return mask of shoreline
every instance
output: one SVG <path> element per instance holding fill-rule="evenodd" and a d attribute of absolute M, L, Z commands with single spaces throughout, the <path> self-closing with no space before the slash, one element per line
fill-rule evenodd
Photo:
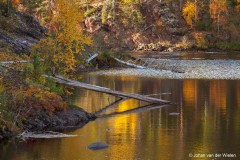
<path fill-rule="evenodd" d="M 69 108 L 68 108 L 64 111 L 60 111 L 52 113 L 51 115 L 43 111 L 40 111 L 34 115 L 28 118 L 27 119 L 23 124 L 21 132 L 24 131 L 31 132 L 35 132 L 56 131 L 60 131 L 80 128 L 82 127 L 90 121 L 92 121 L 96 119 L 97 118 L 95 114 L 89 113 L 83 110 L 82 108 L 78 107 L 71 107 Z M 5 131 L 0 131 L 0 143 L 2 139 L 3 140 L 12 138 L 16 137 L 21 133 L 19 132 L 15 132 L 8 129 Z"/>
<path fill-rule="evenodd" d="M 141 69 L 127 68 L 104 70 L 90 73 L 93 74 L 101 75 L 116 76 L 128 76 L 151 77 L 155 78 L 174 79 L 212 79 L 235 80 L 239 80 L 240 78 L 240 60 L 177 60 L 161 59 L 157 59 L 153 65 L 154 65 L 158 64 L 160 69 L 155 69 L 151 68 L 145 69 Z M 147 59 L 142 59 L 145 61 L 151 61 L 151 58 L 145 58 Z"/>

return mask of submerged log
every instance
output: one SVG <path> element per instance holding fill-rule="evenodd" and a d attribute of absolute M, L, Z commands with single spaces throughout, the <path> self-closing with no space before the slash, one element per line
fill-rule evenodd
<path fill-rule="evenodd" d="M 56 81 L 56 82 L 80 88 L 82 88 L 99 92 L 105 93 L 116 96 L 122 97 L 131 98 L 147 102 L 159 104 L 166 104 L 170 103 L 169 101 L 156 98 L 146 96 L 138 94 L 128 93 L 124 93 L 126 92 L 112 90 L 108 88 L 103 87 L 89 84 L 81 82 L 74 80 L 69 79 L 61 76 L 51 77 L 53 76 L 44 75 L 47 77 L 49 77 Z"/>
<path fill-rule="evenodd" d="M 122 115 L 136 113 L 141 112 L 148 111 L 150 110 L 162 108 L 170 106 L 169 104 L 159 105 L 149 104 L 151 105 L 144 105 L 146 106 L 139 107 L 132 109 L 121 112 L 116 112 L 109 114 L 98 115 L 98 118 L 103 118 L 116 116 L 120 115 L 124 114 Z"/>
<path fill-rule="evenodd" d="M 95 115 L 98 115 L 96 116 L 100 115 L 109 109 L 123 102 L 124 101 L 130 99 L 128 98 L 120 98 L 120 99 L 116 101 L 101 109 L 96 112 Z"/>

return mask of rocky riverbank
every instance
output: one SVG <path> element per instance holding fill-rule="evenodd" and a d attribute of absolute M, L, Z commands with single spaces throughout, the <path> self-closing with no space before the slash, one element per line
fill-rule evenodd
<path fill-rule="evenodd" d="M 38 42 L 41 38 L 45 37 L 45 35 L 47 31 L 43 26 L 41 26 L 38 20 L 31 16 L 22 12 L 15 12 L 17 13 L 11 15 L 11 16 L 6 17 L 0 15 L 0 49 L 9 51 L 9 50 L 16 53 L 31 53 L 31 47 Z"/>
<path fill-rule="evenodd" d="M 24 130 L 34 131 L 49 130 L 60 130 L 64 129 L 81 127 L 88 122 L 97 118 L 96 117 L 94 114 L 88 113 L 82 109 L 80 108 L 74 107 L 76 108 L 70 108 L 65 111 L 56 112 L 50 115 L 45 112 L 42 111 L 35 115 L 31 117 L 26 121 L 24 122 L 23 126 Z"/>
<path fill-rule="evenodd" d="M 69 108 L 64 111 L 60 111 L 49 114 L 43 111 L 41 111 L 33 115 L 26 120 L 22 122 L 21 132 L 24 131 L 32 132 L 35 131 L 60 131 L 64 129 L 68 129 L 79 128 L 81 127 L 90 121 L 95 120 L 96 116 L 93 114 L 87 112 L 82 109 L 77 107 L 72 107 L 74 108 Z M 14 132 L 7 128 L 3 129 L 5 130 L 0 130 L 0 140 L 13 137 L 18 135 L 20 133 L 18 132 Z"/>

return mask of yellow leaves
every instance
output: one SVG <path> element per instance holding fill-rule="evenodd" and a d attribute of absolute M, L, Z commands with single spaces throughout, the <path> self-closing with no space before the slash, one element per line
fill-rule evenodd
<path fill-rule="evenodd" d="M 133 4 L 137 2 L 136 0 L 121 0 L 122 4 L 126 5 Z"/>
<path fill-rule="evenodd" d="M 215 21 L 217 20 L 220 15 L 221 17 L 221 14 L 227 11 L 227 7 L 226 0 L 211 0 L 210 3 L 209 10 L 210 8 L 210 14 L 211 18 Z"/>
<path fill-rule="evenodd" d="M 78 36 L 81 35 L 80 21 L 83 20 L 83 15 L 82 11 L 79 10 L 75 0 L 59 0 L 57 1 L 56 1 L 54 9 L 55 9 L 55 14 L 52 19 L 51 24 L 53 26 L 59 26 L 57 27 L 53 27 L 54 29 L 53 31 L 58 34 L 60 39 L 65 41 L 67 42 L 71 42 L 72 39 L 77 40 L 81 39 L 82 38 Z"/>
<path fill-rule="evenodd" d="M 182 13 L 186 21 L 186 23 L 192 27 L 193 23 L 193 20 L 195 16 L 196 12 L 196 7 L 195 3 L 187 1 L 185 4 L 184 8 L 183 6 L 183 10 L 182 12 L 184 13 Z"/>
<path fill-rule="evenodd" d="M 46 39 L 41 41 L 37 48 L 41 48 L 45 61 L 52 67 L 57 68 L 57 72 L 61 70 L 61 74 L 66 74 L 66 73 L 74 71 L 76 66 L 76 55 L 81 54 L 84 48 L 84 45 L 89 45 L 93 42 L 88 36 L 84 34 L 80 24 L 83 19 L 83 12 L 79 8 L 76 0 L 58 0 L 54 3 L 53 12 L 54 13 L 50 24 L 50 30 L 49 37 Z"/>
<path fill-rule="evenodd" d="M 0 50 L 0 61 L 9 61 L 20 60 L 20 58 L 17 54 L 11 53 L 1 52 Z"/>
<path fill-rule="evenodd" d="M 4 92 L 5 89 L 3 83 L 3 77 L 0 77 L 0 94 Z M 1 102 L 0 101 L 0 103 L 1 103 Z"/>
<path fill-rule="evenodd" d="M 235 11 L 239 13 L 240 13 L 240 0 L 237 0 L 237 3 L 235 7 Z"/>

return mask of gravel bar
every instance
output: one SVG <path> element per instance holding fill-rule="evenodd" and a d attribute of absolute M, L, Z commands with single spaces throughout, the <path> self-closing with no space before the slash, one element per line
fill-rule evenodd
<path fill-rule="evenodd" d="M 103 75 L 119 75 L 117 76 L 126 75 L 146 77 L 153 77 L 171 79 L 232 79 L 232 80 L 236 79 L 240 79 L 240 60 L 176 60 L 162 59 L 158 59 L 154 61 L 155 66 L 157 62 L 160 69 L 136 69 L 132 68 L 120 69 L 104 70 L 92 73 L 94 74 Z M 151 57 L 142 60 L 146 61 L 152 61 Z M 177 73 L 179 72 L 185 72 L 183 73 Z"/>

